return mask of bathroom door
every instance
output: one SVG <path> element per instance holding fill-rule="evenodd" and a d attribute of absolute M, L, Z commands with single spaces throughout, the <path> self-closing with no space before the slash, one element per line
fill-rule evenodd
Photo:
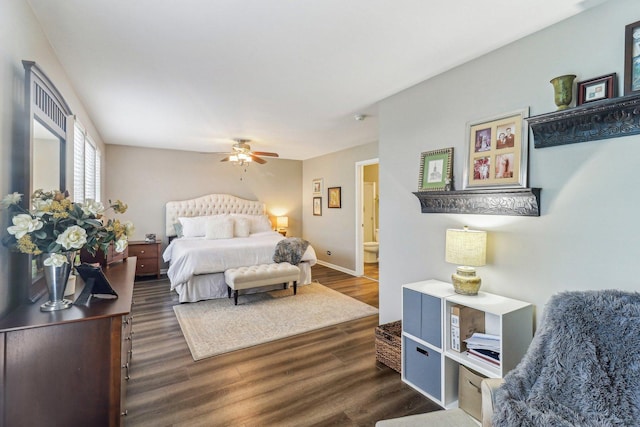
<path fill-rule="evenodd" d="M 371 242 L 375 241 L 375 188 L 376 182 L 363 182 L 363 242 Z"/>

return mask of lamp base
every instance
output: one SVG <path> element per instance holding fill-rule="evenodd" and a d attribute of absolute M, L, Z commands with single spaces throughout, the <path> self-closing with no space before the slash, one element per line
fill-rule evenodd
<path fill-rule="evenodd" d="M 472 267 L 458 267 L 455 272 L 451 277 L 455 293 L 466 295 L 477 295 L 481 284 L 481 278 L 476 275 L 475 269 Z"/>

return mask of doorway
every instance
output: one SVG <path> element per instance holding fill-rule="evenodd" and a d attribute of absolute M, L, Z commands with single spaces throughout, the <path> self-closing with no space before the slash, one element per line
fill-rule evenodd
<path fill-rule="evenodd" d="M 378 158 L 356 162 L 356 275 L 363 276 L 377 281 L 379 277 L 380 247 L 378 236 L 379 222 L 379 187 Z"/>

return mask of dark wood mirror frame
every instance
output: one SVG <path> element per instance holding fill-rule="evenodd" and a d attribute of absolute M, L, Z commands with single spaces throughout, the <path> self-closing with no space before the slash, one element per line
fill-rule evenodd
<path fill-rule="evenodd" d="M 38 66 L 34 61 L 22 60 L 25 71 L 25 96 L 24 139 L 23 154 L 16 166 L 20 170 L 17 174 L 20 189 L 15 190 L 24 194 L 23 201 L 24 207 L 29 209 L 31 202 L 30 197 L 34 190 L 33 186 L 34 166 L 34 124 L 36 120 L 60 141 L 59 168 L 59 184 L 52 183 L 50 188 L 43 190 L 47 191 L 52 189 L 57 185 L 61 191 L 66 190 L 66 143 L 69 139 L 69 126 L 72 113 L 68 105 L 54 84 Z M 25 278 L 24 283 L 27 298 L 34 303 L 47 291 L 43 275 L 33 273 L 33 263 L 38 261 L 32 257 L 21 257 L 24 264 L 21 268 Z"/>

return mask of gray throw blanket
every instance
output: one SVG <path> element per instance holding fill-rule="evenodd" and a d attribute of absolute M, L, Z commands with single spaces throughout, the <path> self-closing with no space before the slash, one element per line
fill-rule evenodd
<path fill-rule="evenodd" d="M 300 238 L 285 238 L 277 243 L 276 249 L 272 260 L 277 263 L 283 262 L 287 262 L 293 265 L 298 265 L 300 262 L 310 242 Z"/>
<path fill-rule="evenodd" d="M 493 422 L 495 426 L 560 426 L 564 427 L 585 426 L 640 426 L 640 294 L 613 290 L 602 291 L 564 292 L 552 297 L 546 306 L 542 323 L 521 363 L 505 377 L 505 382 L 497 391 Z"/>

